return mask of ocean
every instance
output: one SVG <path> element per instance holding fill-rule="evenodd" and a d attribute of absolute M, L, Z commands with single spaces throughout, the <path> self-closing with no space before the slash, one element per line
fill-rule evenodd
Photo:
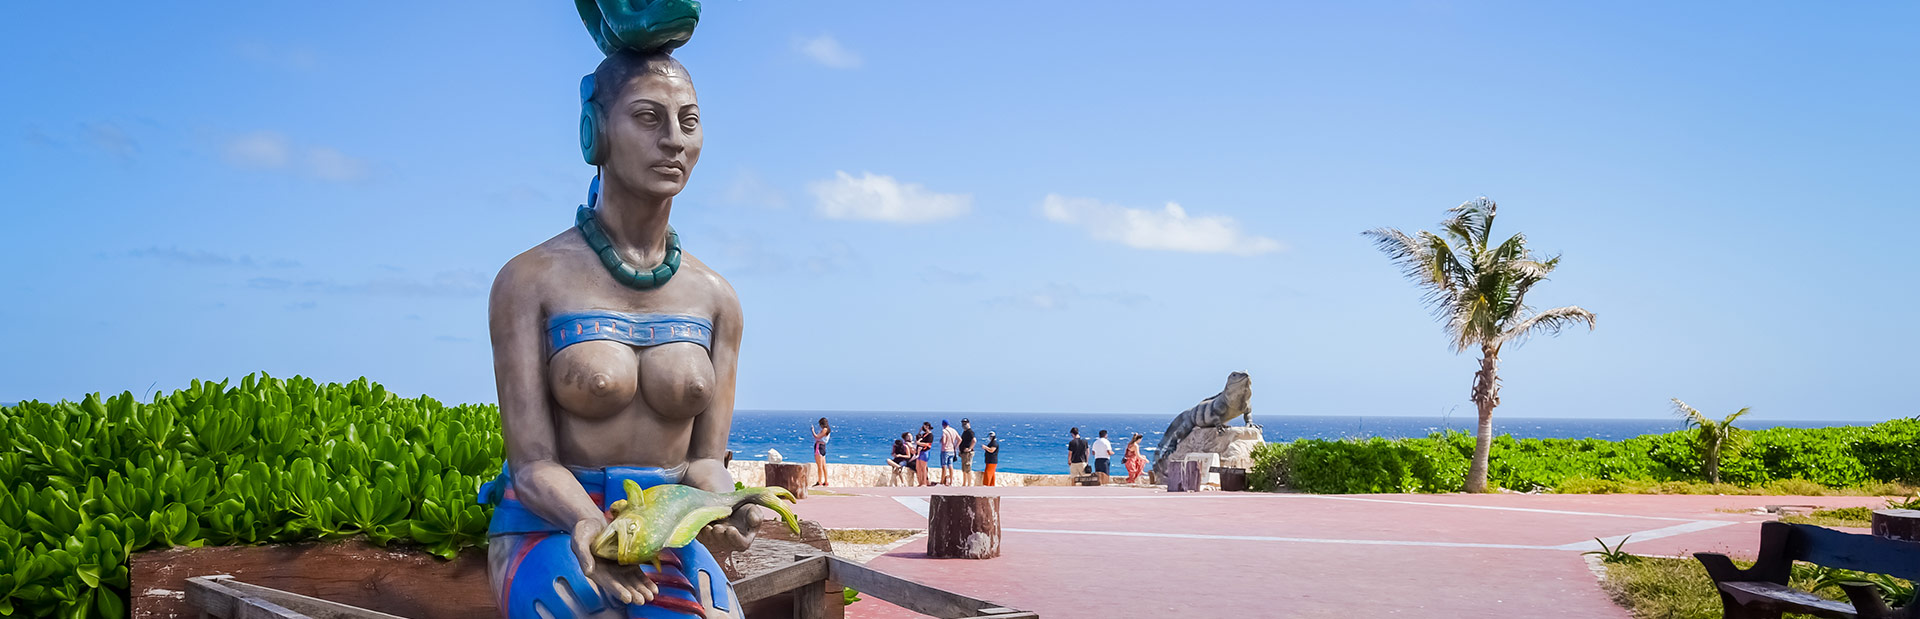
<path fill-rule="evenodd" d="M 962 418 L 970 419 L 982 442 L 989 430 L 997 433 L 1000 443 L 1000 471 L 1020 473 L 1065 474 L 1068 428 L 1077 427 L 1091 440 L 1099 430 L 1108 430 L 1117 455 L 1132 432 L 1141 432 L 1148 459 L 1174 415 L 1073 413 L 920 413 L 813 411 L 736 411 L 729 445 L 737 459 L 761 460 L 774 448 L 787 460 L 811 462 L 812 429 L 819 417 L 828 417 L 834 431 L 827 450 L 829 463 L 883 464 L 900 432 L 917 432 L 921 421 L 931 421 L 937 431 L 942 420 L 950 421 L 957 429 Z M 1441 430 L 1474 431 L 1473 415 L 1450 417 L 1388 417 L 1273 415 L 1255 415 L 1255 419 L 1269 442 L 1288 442 L 1301 438 L 1327 439 L 1377 436 L 1389 438 L 1422 437 Z M 1614 440 L 1686 429 L 1681 419 L 1598 419 L 1502 418 L 1495 414 L 1494 432 L 1522 438 L 1595 438 Z M 1791 421 L 1755 421 L 1738 424 L 1747 430 L 1774 427 L 1820 427 L 1873 422 Z M 984 467 L 976 455 L 976 470 Z"/>

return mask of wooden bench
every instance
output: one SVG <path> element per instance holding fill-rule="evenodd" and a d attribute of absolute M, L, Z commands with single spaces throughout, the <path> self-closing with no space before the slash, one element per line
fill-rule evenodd
<path fill-rule="evenodd" d="M 1920 543 L 1843 532 L 1815 526 L 1774 522 L 1763 523 L 1758 559 L 1750 569 L 1740 569 L 1725 555 L 1714 553 L 1694 553 L 1718 588 L 1726 619 L 1778 619 L 1783 612 L 1802 613 L 1835 619 L 1920 619 L 1920 603 L 1910 603 L 1901 609 L 1889 608 L 1874 585 L 1862 582 L 1840 584 L 1852 603 L 1830 600 L 1787 586 L 1794 560 L 1835 568 L 1889 575 L 1910 580 L 1920 580 Z"/>

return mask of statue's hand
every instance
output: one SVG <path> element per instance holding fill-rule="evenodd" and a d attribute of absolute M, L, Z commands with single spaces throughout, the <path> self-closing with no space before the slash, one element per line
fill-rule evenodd
<path fill-rule="evenodd" d="M 657 596 L 658 588 L 638 566 L 623 566 L 614 561 L 596 556 L 593 552 L 593 543 L 608 524 L 604 521 L 593 519 L 584 519 L 576 524 L 572 532 L 572 548 L 583 572 L 610 606 L 617 602 L 625 604 L 645 604 Z"/>
<path fill-rule="evenodd" d="M 697 538 L 712 551 L 739 551 L 747 549 L 756 536 L 762 517 L 751 504 L 740 504 L 731 515 L 724 520 L 712 523 L 704 527 Z"/>

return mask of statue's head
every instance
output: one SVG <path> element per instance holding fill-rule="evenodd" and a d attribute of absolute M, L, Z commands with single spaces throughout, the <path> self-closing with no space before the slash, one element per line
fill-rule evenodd
<path fill-rule="evenodd" d="M 603 185 L 648 198 L 670 198 L 680 193 L 700 155 L 703 139 L 696 94 L 687 70 L 667 53 L 621 50 L 607 56 L 591 76 L 583 80 L 582 149 L 588 162 L 599 167 Z"/>

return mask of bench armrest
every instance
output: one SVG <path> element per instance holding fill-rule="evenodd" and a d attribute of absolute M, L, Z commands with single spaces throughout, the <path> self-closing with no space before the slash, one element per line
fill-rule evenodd
<path fill-rule="evenodd" d="M 1722 582 L 1740 582 L 1761 580 L 1753 577 L 1753 569 L 1740 569 L 1724 554 L 1716 553 L 1698 552 L 1693 555 L 1702 565 L 1710 577 L 1716 584 Z"/>

